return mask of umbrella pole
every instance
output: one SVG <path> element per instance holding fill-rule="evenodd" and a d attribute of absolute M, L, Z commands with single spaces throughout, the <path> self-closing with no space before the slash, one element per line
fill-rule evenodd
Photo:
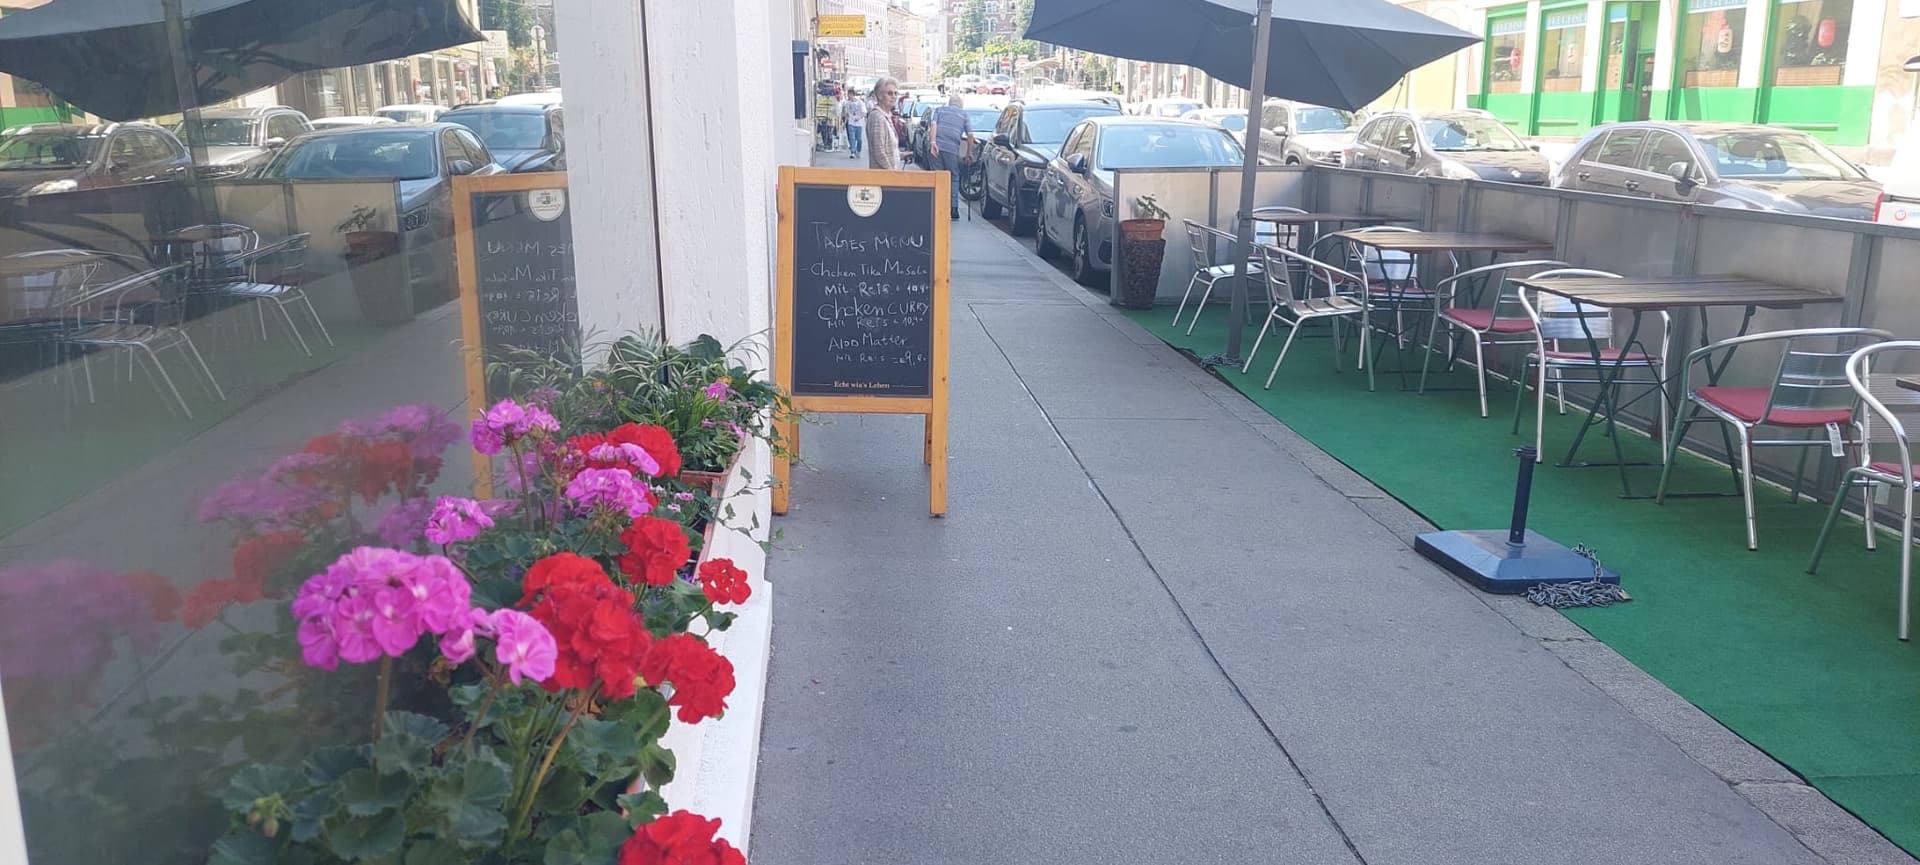
<path fill-rule="evenodd" d="M 1259 0 L 1255 20 L 1254 51 L 1245 150 L 1237 215 L 1235 269 L 1231 299 L 1226 364 L 1236 366 L 1243 365 L 1240 353 L 1249 291 L 1247 268 L 1253 245 L 1254 224 L 1251 217 L 1254 206 L 1256 172 L 1260 150 L 1261 116 L 1266 93 L 1266 75 L 1273 0 Z"/>
<path fill-rule="evenodd" d="M 195 214 L 196 219 L 211 212 L 211 191 L 202 188 L 198 168 L 208 157 L 200 127 L 201 114 L 194 70 L 188 62 L 188 45 L 183 0 L 161 0 L 166 38 L 173 63 L 173 75 L 183 118 L 183 142 L 189 150 L 190 158 L 183 180 L 205 213 Z"/>

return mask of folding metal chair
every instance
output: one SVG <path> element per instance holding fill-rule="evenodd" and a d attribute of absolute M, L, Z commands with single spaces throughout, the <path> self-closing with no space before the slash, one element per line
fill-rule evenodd
<path fill-rule="evenodd" d="M 1812 448 L 1848 444 L 1845 429 L 1853 425 L 1855 393 L 1845 374 L 1847 361 L 1858 348 L 1892 338 L 1885 330 L 1854 327 L 1832 327 L 1753 334 L 1723 340 L 1689 353 L 1682 368 L 1680 390 L 1686 399 L 1679 410 L 1655 500 L 1664 503 L 1677 451 L 1685 441 L 1686 432 L 1704 410 L 1738 437 L 1737 453 L 1729 441 L 1729 461 L 1739 480 L 1745 508 L 1748 549 L 1757 549 L 1757 532 L 1753 496 L 1753 448 L 1762 446 Z M 1771 383 L 1759 386 L 1720 386 L 1712 359 L 1747 346 L 1777 345 L 1781 354 Z M 1754 437 L 1761 426 L 1812 432 L 1825 428 L 1828 438 L 1760 440 Z M 1709 383 L 1691 389 L 1688 384 L 1695 366 L 1708 363 Z M 1798 476 L 1791 496 L 1798 499 Z M 1724 357 L 1718 370 L 1725 371 Z"/>
<path fill-rule="evenodd" d="M 1231 262 L 1224 264 L 1212 264 L 1217 259 L 1212 250 L 1215 244 L 1224 243 L 1229 260 L 1239 239 L 1232 234 L 1189 220 L 1184 220 L 1195 265 L 1195 269 L 1174 320 L 1175 326 L 1183 312 L 1188 298 L 1195 287 L 1203 287 L 1203 292 L 1186 332 L 1191 334 L 1210 297 L 1215 284 L 1221 280 L 1233 278 L 1235 267 Z M 1248 263 L 1247 276 L 1251 279 L 1259 279 L 1261 264 L 1251 259 Z"/>
<path fill-rule="evenodd" d="M 1482 418 L 1489 416 L 1486 386 L 1485 347 L 1489 344 L 1532 342 L 1535 325 L 1525 312 L 1517 295 L 1518 288 L 1510 283 L 1508 278 L 1511 271 L 1568 267 L 1566 262 L 1551 260 L 1529 260 L 1492 264 L 1467 270 L 1447 277 L 1436 284 L 1433 293 L 1437 311 L 1433 316 L 1423 357 L 1419 393 L 1425 394 L 1428 373 L 1440 326 L 1448 325 L 1449 345 L 1448 365 L 1450 370 L 1458 354 L 1458 344 L 1454 337 L 1455 329 L 1471 334 Z M 1492 307 L 1478 307 L 1479 298 L 1489 284 L 1496 288 Z"/>
<path fill-rule="evenodd" d="M 1642 346 L 1616 344 L 1611 309 L 1585 306 L 1553 294 L 1520 290 L 1515 296 L 1529 320 L 1534 350 L 1527 355 L 1516 381 L 1516 397 L 1512 432 L 1518 435 L 1526 382 L 1536 369 L 1535 451 L 1537 461 L 1544 461 L 1543 444 L 1544 413 L 1549 385 L 1557 392 L 1559 414 L 1566 414 L 1566 384 L 1606 385 L 1615 392 L 1623 382 L 1617 378 L 1606 378 L 1606 369 L 1618 365 L 1620 375 L 1630 368 L 1650 370 L 1653 380 L 1644 382 L 1660 399 L 1662 423 L 1672 414 L 1664 385 L 1665 342 L 1659 354 L 1650 353 Z M 1621 278 L 1619 274 L 1592 269 L 1562 268 L 1532 274 L 1531 280 L 1569 278 Z M 1664 334 L 1670 332 L 1668 313 L 1659 312 Z M 1610 393 L 1599 396 L 1617 409 L 1617 399 Z"/>
<path fill-rule="evenodd" d="M 1361 280 L 1358 275 L 1273 245 L 1264 245 L 1260 248 L 1265 260 L 1264 271 L 1271 300 L 1269 313 L 1243 366 L 1243 372 L 1248 372 L 1264 338 L 1276 322 L 1289 326 L 1289 334 L 1265 382 L 1264 388 L 1270 389 L 1274 378 L 1301 327 L 1310 320 L 1329 318 L 1335 321 L 1334 357 L 1337 370 L 1343 347 L 1339 338 L 1339 319 L 1364 315 L 1364 302 L 1339 292 L 1339 285 Z M 1296 290 L 1288 284 L 1290 268 L 1301 267 L 1308 275 L 1303 286 Z M 1359 328 L 1363 357 L 1368 336 L 1366 328 Z M 1324 293 L 1315 292 L 1315 281 L 1324 287 Z M 1370 384 L 1373 370 L 1368 368 Z"/>
<path fill-rule="evenodd" d="M 1860 461 L 1845 471 L 1812 553 L 1807 573 L 1815 573 L 1849 491 L 1857 486 L 1862 492 L 1862 511 L 1866 545 L 1869 550 L 1877 548 L 1874 510 L 1876 489 L 1883 484 L 1899 491 L 1902 502 L 1898 639 L 1909 640 L 1915 492 L 1920 489 L 1920 478 L 1916 478 L 1909 426 L 1920 428 L 1920 393 L 1900 386 L 1894 373 L 1872 372 L 1872 366 L 1895 355 L 1906 354 L 1909 370 L 1920 370 L 1920 341 L 1890 341 L 1867 346 L 1854 353 L 1844 366 L 1847 380 L 1860 404 L 1855 419 Z M 1920 372 L 1907 372 L 1904 377 L 1912 378 Z"/>
<path fill-rule="evenodd" d="M 222 269 L 235 273 L 236 279 L 200 288 L 203 293 L 275 305 L 294 340 L 309 358 L 314 354 L 289 311 L 289 306 L 303 306 L 326 344 L 333 346 L 334 342 L 303 288 L 310 235 L 302 232 L 272 244 L 232 256 L 221 263 Z M 264 305 L 257 305 L 262 339 L 267 337 Z"/>

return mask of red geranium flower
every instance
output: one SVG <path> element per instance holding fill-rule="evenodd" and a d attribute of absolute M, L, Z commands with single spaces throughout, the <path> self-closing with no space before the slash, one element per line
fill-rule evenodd
<path fill-rule="evenodd" d="M 722 822 L 682 810 L 665 815 L 638 829 L 622 844 L 617 865 L 680 865 L 685 862 L 701 865 L 747 865 L 744 855 L 727 841 L 714 837 Z"/>
<path fill-rule="evenodd" d="M 145 598 L 154 621 L 159 622 L 173 621 L 181 602 L 181 595 L 166 578 L 152 572 L 136 572 L 125 575 L 124 579 L 133 595 Z"/>
<path fill-rule="evenodd" d="M 264 587 L 269 577 L 280 569 L 291 556 L 306 544 L 305 534 L 296 530 L 282 530 L 251 537 L 237 545 L 232 555 L 232 575 L 233 579 Z"/>
<path fill-rule="evenodd" d="M 672 478 L 678 475 L 682 467 L 682 460 L 671 434 L 665 428 L 655 425 L 627 423 L 607 432 L 606 441 L 616 444 L 629 443 L 637 445 L 643 449 L 660 464 L 660 477 Z"/>
<path fill-rule="evenodd" d="M 184 600 L 180 615 L 181 623 L 191 629 L 198 629 L 206 626 L 230 604 L 257 602 L 263 598 L 262 586 L 251 581 L 237 578 L 206 580 L 195 587 Z"/>
<path fill-rule="evenodd" d="M 689 634 L 674 634 L 652 643 L 640 667 L 641 676 L 651 685 L 657 686 L 666 682 L 672 682 L 674 692 L 668 704 L 679 707 L 678 716 L 685 723 L 696 723 L 704 718 L 721 716 L 726 708 L 726 699 L 735 687 L 734 669 L 731 663 L 701 639 Z"/>
<path fill-rule="evenodd" d="M 571 552 L 560 552 L 545 557 L 530 567 L 523 579 L 524 593 L 517 605 L 525 605 L 544 590 L 567 585 L 584 584 L 590 585 L 601 584 L 612 586 L 611 580 L 597 561 Z"/>
<path fill-rule="evenodd" d="M 629 578 L 655 586 L 663 586 L 671 584 L 679 569 L 686 564 L 690 553 L 690 544 L 686 533 L 678 522 L 661 518 L 642 516 L 635 520 L 620 536 L 620 540 L 628 546 L 628 552 L 617 559 L 620 568 Z"/>
<path fill-rule="evenodd" d="M 698 577 L 706 597 L 715 604 L 742 604 L 750 597 L 751 591 L 747 573 L 736 566 L 730 559 L 716 558 L 703 563 L 698 569 Z"/>

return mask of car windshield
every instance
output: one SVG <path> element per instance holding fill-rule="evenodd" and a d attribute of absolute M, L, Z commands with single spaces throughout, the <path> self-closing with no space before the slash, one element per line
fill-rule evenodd
<path fill-rule="evenodd" d="M 997 124 L 1001 111 L 997 109 L 963 109 L 963 113 L 967 116 L 970 128 L 976 133 L 991 132 Z"/>
<path fill-rule="evenodd" d="M 101 145 L 102 137 L 89 135 L 75 135 L 68 132 L 12 133 L 0 139 L 0 170 L 28 170 L 84 167 L 92 163 Z"/>
<path fill-rule="evenodd" d="M 1056 146 L 1064 142 L 1067 135 L 1079 122 L 1089 117 L 1114 115 L 1119 113 L 1107 105 L 1091 104 L 1031 108 L 1023 113 L 1022 119 L 1025 130 L 1025 139 L 1030 142 L 1043 145 Z"/>
<path fill-rule="evenodd" d="M 378 115 L 388 118 L 400 123 L 423 123 L 428 121 L 428 112 L 424 110 L 412 109 L 386 109 L 377 112 Z"/>
<path fill-rule="evenodd" d="M 202 118 L 195 122 L 184 122 L 173 129 L 186 143 L 195 146 L 251 146 L 254 142 L 254 134 L 259 120 L 251 118 Z"/>
<path fill-rule="evenodd" d="M 474 131 L 492 151 L 538 150 L 544 146 L 547 134 L 545 116 L 539 112 L 493 110 L 467 110 L 443 115 L 441 120 L 460 124 Z"/>
<path fill-rule="evenodd" d="M 1814 140 L 1800 136 L 1759 132 L 1741 132 L 1698 137 L 1711 161 L 1722 178 L 1752 178 L 1782 180 L 1861 180 L 1864 176 L 1844 160 Z"/>
<path fill-rule="evenodd" d="M 1433 150 L 1444 152 L 1473 151 L 1518 151 L 1527 149 L 1524 142 L 1496 119 L 1478 117 L 1425 118 L 1419 122 L 1423 135 Z"/>
<path fill-rule="evenodd" d="M 1246 114 L 1237 112 L 1219 112 L 1198 115 L 1198 119 L 1215 124 L 1236 132 L 1243 132 L 1246 128 Z"/>
<path fill-rule="evenodd" d="M 1300 108 L 1296 114 L 1297 132 L 1304 133 L 1339 132 L 1351 130 L 1354 125 L 1354 117 L 1352 113 L 1335 109 L 1320 107 Z"/>
<path fill-rule="evenodd" d="M 428 179 L 438 174 L 432 134 L 409 131 L 378 131 L 319 135 L 304 139 L 284 149 L 262 173 L 261 177 L 282 179 L 366 178 Z"/>
<path fill-rule="evenodd" d="M 1102 130 L 1098 142 L 1098 168 L 1105 169 L 1162 167 L 1193 167 L 1237 165 L 1243 163 L 1243 152 L 1239 144 L 1223 130 L 1195 125 L 1129 125 L 1112 126 Z"/>
<path fill-rule="evenodd" d="M 1190 111 L 1197 110 L 1203 108 L 1201 104 L 1193 102 L 1164 102 L 1153 106 L 1152 113 L 1158 116 L 1177 117 Z"/>

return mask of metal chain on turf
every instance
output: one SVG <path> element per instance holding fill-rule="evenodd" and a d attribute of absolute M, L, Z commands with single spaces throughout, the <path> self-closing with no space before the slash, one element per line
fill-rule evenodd
<path fill-rule="evenodd" d="M 1539 584 L 1527 590 L 1525 594 L 1526 599 L 1536 604 L 1557 609 L 1584 606 L 1609 606 L 1617 602 L 1632 600 L 1618 585 L 1601 582 L 1602 569 L 1596 553 L 1585 544 L 1574 546 L 1572 551 L 1593 563 L 1594 580 L 1556 584 Z"/>

